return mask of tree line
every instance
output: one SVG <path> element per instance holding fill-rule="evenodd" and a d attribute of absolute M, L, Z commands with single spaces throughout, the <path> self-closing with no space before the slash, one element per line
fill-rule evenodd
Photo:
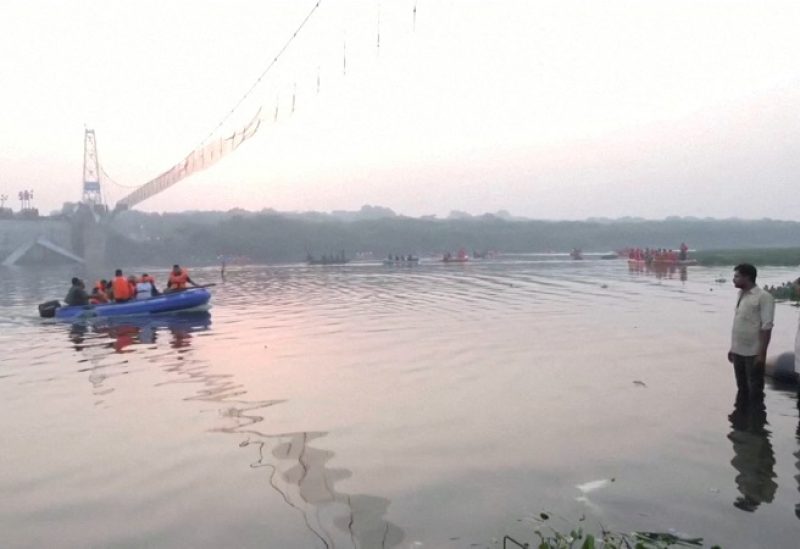
<path fill-rule="evenodd" d="M 344 251 L 349 258 L 367 251 L 380 258 L 389 254 L 424 254 L 465 249 L 470 252 L 491 250 L 509 253 L 544 252 L 566 252 L 576 247 L 588 252 L 604 252 L 629 247 L 649 247 L 677 249 L 682 241 L 697 250 L 788 247 L 800 243 L 800 223 L 765 219 L 761 220 L 674 218 L 659 220 L 626 219 L 615 220 L 559 221 L 513 219 L 492 214 L 441 219 L 431 217 L 417 218 L 395 215 L 389 209 L 372 209 L 365 215 L 287 214 L 271 211 L 192 212 L 157 214 L 129 211 L 115 217 L 109 228 L 107 257 L 116 264 L 125 265 L 179 262 L 198 264 L 217 263 L 221 256 L 242 258 L 255 263 L 301 262 L 310 254 L 316 256 Z"/>

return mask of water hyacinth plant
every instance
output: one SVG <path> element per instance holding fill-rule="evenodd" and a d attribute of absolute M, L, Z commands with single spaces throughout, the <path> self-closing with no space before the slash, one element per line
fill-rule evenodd
<path fill-rule="evenodd" d="M 689 547 L 704 547 L 702 538 L 690 536 L 675 532 L 654 532 L 636 531 L 629 533 L 611 532 L 600 525 L 600 533 L 596 535 L 585 531 L 582 527 L 572 528 L 567 533 L 549 524 L 550 515 L 544 512 L 533 518 L 542 523 L 533 530 L 539 541 L 533 544 L 507 536 L 503 537 L 503 549 L 601 549 L 659 549 Z M 720 549 L 719 545 L 713 545 L 709 549 Z"/>

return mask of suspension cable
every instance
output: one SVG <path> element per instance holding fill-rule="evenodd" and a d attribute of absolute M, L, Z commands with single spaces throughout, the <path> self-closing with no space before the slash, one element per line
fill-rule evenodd
<path fill-rule="evenodd" d="M 213 136 L 248 97 L 277 62 L 285 51 L 294 40 L 320 5 L 322 0 L 317 0 L 315 4 L 302 21 L 294 32 L 284 44 L 269 64 L 250 87 L 222 119 L 206 137 L 201 140 L 195 148 L 202 146 L 209 138 Z"/>

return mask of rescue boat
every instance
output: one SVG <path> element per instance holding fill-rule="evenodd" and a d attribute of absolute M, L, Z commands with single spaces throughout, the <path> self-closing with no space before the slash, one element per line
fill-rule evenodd
<path fill-rule="evenodd" d="M 61 306 L 55 302 L 49 302 L 38 306 L 41 317 L 54 317 L 59 320 L 82 320 L 94 318 L 128 316 L 150 315 L 204 311 L 210 308 L 209 302 L 211 295 L 209 291 L 203 288 L 191 288 L 182 291 L 167 293 L 146 299 L 129 301 L 121 303 L 113 303 L 79 306 Z"/>

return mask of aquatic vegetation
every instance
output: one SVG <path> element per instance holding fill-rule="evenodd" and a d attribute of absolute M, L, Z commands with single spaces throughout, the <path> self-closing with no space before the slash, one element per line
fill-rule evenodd
<path fill-rule="evenodd" d="M 793 281 L 789 281 L 777 286 L 773 285 L 765 285 L 764 289 L 770 293 L 776 300 L 781 300 L 800 301 L 800 295 Z"/>
<path fill-rule="evenodd" d="M 550 513 L 542 512 L 538 516 L 530 517 L 538 524 L 532 533 L 539 539 L 534 544 L 507 536 L 503 537 L 503 549 L 515 549 L 519 548 L 532 549 L 593 549 L 597 548 L 618 549 L 656 549 L 698 547 L 704 547 L 703 538 L 692 536 L 671 530 L 667 532 L 636 531 L 628 533 L 614 532 L 599 526 L 599 533 L 592 533 L 581 527 L 568 526 L 564 528 L 552 525 Z M 720 549 L 719 545 L 712 545 L 709 549 Z M 583 522 L 586 517 L 581 517 L 578 521 Z M 596 488 L 592 486 L 590 490 Z"/>
<path fill-rule="evenodd" d="M 533 545 L 529 543 L 519 541 L 507 535 L 503 540 L 503 549 L 510 549 L 518 547 L 528 549 L 593 549 L 597 548 L 618 549 L 660 549 L 690 547 L 704 547 L 702 538 L 689 538 L 666 532 L 634 532 L 627 534 L 604 531 L 598 536 L 584 532 L 580 527 L 567 533 L 562 533 L 554 530 L 548 534 L 536 530 L 539 541 Z M 721 549 L 716 544 L 709 549 Z"/>

